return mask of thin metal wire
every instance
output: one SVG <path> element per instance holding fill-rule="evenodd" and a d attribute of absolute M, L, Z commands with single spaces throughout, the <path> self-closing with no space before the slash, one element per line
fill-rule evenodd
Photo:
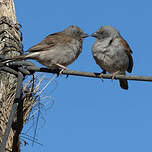
<path fill-rule="evenodd" d="M 103 74 L 102 77 L 104 79 L 117 79 L 115 80 L 123 79 L 128 80 L 141 81 L 145 81 L 152 82 L 152 76 L 145 76 L 129 75 L 115 75 L 114 78 L 112 74 Z M 30 66 L 30 63 L 28 66 L 28 63 L 26 67 L 26 65 L 21 67 L 21 70 L 19 66 L 18 71 L 19 71 L 25 75 L 29 75 L 34 73 L 35 72 L 42 72 L 51 73 L 59 75 L 60 70 L 53 70 L 46 68 L 42 68 L 34 66 Z M 65 70 L 61 73 L 64 75 L 68 75 L 67 76 L 71 75 L 78 76 L 86 77 L 97 78 L 101 78 L 100 73 L 95 73 L 79 71 Z M 15 68 L 7 66 L 4 66 L 2 62 L 0 62 L 0 70 L 2 70 L 8 72 L 12 74 L 17 75 L 18 72 L 17 72 Z M 18 64 L 14 62 L 14 67 L 18 67 Z M 24 62 L 23 63 L 24 65 Z"/>
<path fill-rule="evenodd" d="M 111 74 L 103 74 L 102 78 L 105 79 L 116 79 L 116 80 L 121 79 L 129 80 L 140 81 L 147 81 L 152 82 L 152 76 L 145 76 L 129 75 L 115 75 L 114 78 L 113 77 L 113 75 Z M 80 76 L 85 77 L 98 78 L 102 79 L 101 78 L 100 74 L 102 73 L 93 73 L 89 72 L 75 71 L 69 70 L 65 70 L 61 73 L 64 75 L 69 75 Z M 42 72 L 58 74 L 59 72 L 59 70 L 53 70 L 46 68 L 41 68 L 34 66 L 27 66 L 26 69 L 31 72 Z"/>

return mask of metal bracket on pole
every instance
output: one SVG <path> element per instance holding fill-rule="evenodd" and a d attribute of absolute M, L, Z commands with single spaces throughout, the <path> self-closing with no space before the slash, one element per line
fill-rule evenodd
<path fill-rule="evenodd" d="M 12 123 L 14 119 L 16 112 L 17 108 L 21 98 L 22 88 L 22 82 L 24 78 L 23 74 L 20 72 L 18 72 L 18 76 L 17 83 L 16 93 L 13 105 L 12 104 L 12 108 L 8 121 L 5 131 L 2 141 L 0 148 L 0 152 L 5 152 L 6 143 L 11 129 Z"/>

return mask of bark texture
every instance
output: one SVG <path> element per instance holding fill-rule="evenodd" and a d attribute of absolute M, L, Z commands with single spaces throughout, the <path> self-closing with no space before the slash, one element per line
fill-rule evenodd
<path fill-rule="evenodd" d="M 8 55 L 9 57 L 21 55 L 20 54 L 22 47 L 18 30 L 17 25 L 15 10 L 13 0 L 1 0 L 0 3 L 0 54 Z M 13 102 L 14 97 L 16 89 L 16 80 L 17 80 L 15 76 L 6 72 L 2 71 L 0 71 L 0 141 L 1 143 L 2 139 L 10 113 Z M 18 152 L 19 150 L 19 140 L 14 141 L 15 136 L 17 131 L 15 129 L 11 129 L 6 146 L 6 151 L 11 151 Z M 16 150 L 14 147 L 14 142 L 16 145 Z M 18 119 L 16 117 L 16 119 L 14 122 Z"/>

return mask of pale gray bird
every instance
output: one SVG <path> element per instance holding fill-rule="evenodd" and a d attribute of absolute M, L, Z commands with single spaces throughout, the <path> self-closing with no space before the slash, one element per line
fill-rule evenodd
<path fill-rule="evenodd" d="M 60 32 L 48 35 L 46 38 L 36 45 L 27 50 L 29 53 L 19 56 L 12 58 L 12 60 L 23 60 L 32 59 L 37 61 L 52 70 L 60 68 L 62 69 L 66 69 L 66 65 L 67 66 L 76 60 L 77 58 L 80 54 L 82 50 L 82 48 L 83 38 L 88 37 L 88 34 L 84 33 L 78 26 L 74 26 L 72 25 Z"/>
<path fill-rule="evenodd" d="M 103 26 L 100 28 L 94 33 L 91 36 L 96 38 L 96 40 L 92 47 L 92 53 L 94 58 L 96 62 L 103 70 L 102 74 L 103 73 L 106 73 L 106 71 L 114 75 L 113 76 L 117 75 L 115 74 L 125 75 L 126 70 L 127 71 L 130 73 L 132 72 L 133 64 L 133 59 L 131 55 L 132 51 L 129 46 L 127 42 L 123 39 L 119 32 L 111 26 Z M 120 80 L 119 79 L 121 88 L 126 89 L 128 89 L 128 84 L 127 80 Z"/>

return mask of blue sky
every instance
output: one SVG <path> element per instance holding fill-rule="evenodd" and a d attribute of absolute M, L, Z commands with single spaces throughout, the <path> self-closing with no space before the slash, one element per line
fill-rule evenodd
<path fill-rule="evenodd" d="M 104 82 L 98 79 L 70 76 L 67 80 L 64 75 L 56 80 L 56 84 L 54 83 L 49 86 L 45 92 L 46 95 L 51 95 L 55 102 L 53 107 L 43 112 L 43 119 L 40 119 L 36 137 L 43 146 L 36 144 L 32 147 L 30 141 L 26 141 L 31 145 L 24 146 L 22 147 L 23 151 L 34 152 L 46 152 L 50 151 L 57 152 L 86 152 L 103 152 L 144 152 L 142 151 L 151 152 L 152 150 L 152 105 L 151 92 L 152 84 L 149 82 L 143 82 L 129 81 L 129 89 L 128 91 L 120 89 L 118 81 L 104 80 Z M 91 1 L 80 0 L 74 1 L 67 0 L 61 1 L 56 0 L 54 1 L 47 0 L 43 1 L 25 1 L 16 0 L 15 3 L 17 18 L 18 22 L 23 25 L 23 30 L 22 28 L 24 38 L 23 43 L 25 50 L 39 42 L 46 36 L 51 33 L 57 32 L 62 30 L 69 25 L 79 25 L 83 30 L 89 34 L 96 31 L 101 25 L 111 25 L 120 31 L 121 34 L 128 42 L 133 51 L 134 66 L 132 75 L 138 75 L 151 76 L 152 74 L 151 66 L 152 60 L 152 37 L 152 22 L 151 18 L 152 14 L 152 2 L 147 0 L 143 1 L 132 0 L 124 1 L 120 0 L 110 1 L 95 0 Z M 83 50 L 79 58 L 72 65 L 68 66 L 69 69 L 74 70 L 90 72 L 101 72 L 101 69 L 96 65 L 91 53 L 91 47 L 95 40 L 96 39 L 90 37 L 84 40 Z M 26 134 L 33 136 L 34 129 L 33 128 Z M 53 74 L 48 74 L 47 77 L 51 79 Z M 52 92 L 53 87 L 57 88 Z"/>

